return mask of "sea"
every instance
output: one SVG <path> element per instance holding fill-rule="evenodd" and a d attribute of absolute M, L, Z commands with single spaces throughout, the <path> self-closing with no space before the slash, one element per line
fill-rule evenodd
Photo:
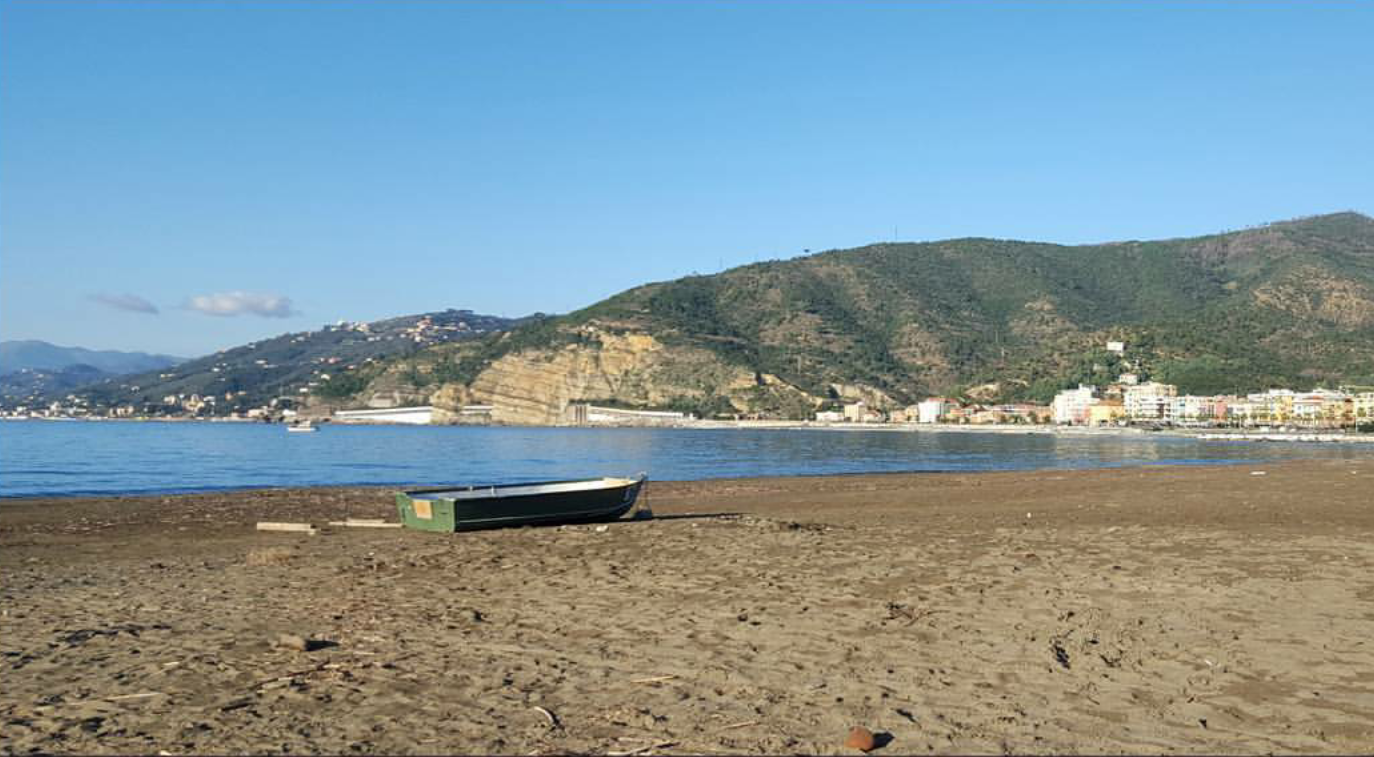
<path fill-rule="evenodd" d="M 923 471 L 979 471 L 1025 469 L 1077 469 L 1142 465 L 1253 464 L 1294 459 L 1370 457 L 1374 445 L 1203 440 L 1170 435 L 1022 434 L 940 431 L 793 429 L 558 428 L 324 425 L 315 433 L 288 433 L 282 425 L 211 422 L 0 421 L 0 497 L 148 494 L 248 488 L 336 485 L 417 486 L 459 484 L 493 484 L 646 473 L 652 480 Z"/>

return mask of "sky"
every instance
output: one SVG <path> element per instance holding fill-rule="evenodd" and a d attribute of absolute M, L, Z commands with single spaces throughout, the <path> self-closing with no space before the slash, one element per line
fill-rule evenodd
<path fill-rule="evenodd" d="M 191 356 L 325 323 L 461 308 L 505 316 L 573 311 L 632 286 L 759 261 L 883 241 L 982 236 L 1068 243 L 1188 236 L 1343 209 L 1374 215 L 1374 3 L 1221 3 L 499 2 L 132 2 L 0 0 L 0 338 Z"/>

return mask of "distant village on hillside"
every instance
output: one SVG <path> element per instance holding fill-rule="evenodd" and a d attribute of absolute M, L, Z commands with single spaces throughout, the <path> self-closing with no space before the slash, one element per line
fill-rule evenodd
<path fill-rule="evenodd" d="M 1220 428 L 1293 427 L 1332 429 L 1374 426 L 1374 387 L 1314 388 L 1304 392 L 1282 387 L 1244 395 L 1181 396 L 1176 385 L 1143 380 L 1135 373 L 1122 373 L 1115 382 L 1102 388 L 1085 384 L 1058 392 L 1049 406 L 1034 404 L 979 405 L 962 403 L 947 397 L 932 397 L 910 407 L 884 414 L 857 403 L 846 405 L 842 411 L 821 412 L 816 415 L 817 422 L 952 424 L 1049 424 L 1092 427 L 1139 426 Z M 1127 345 L 1118 341 L 1107 342 L 1107 351 L 1122 355 Z"/>

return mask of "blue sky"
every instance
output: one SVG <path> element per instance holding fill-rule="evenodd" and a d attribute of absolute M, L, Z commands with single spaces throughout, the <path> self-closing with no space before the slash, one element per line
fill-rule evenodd
<path fill-rule="evenodd" d="M 1189 235 L 1338 210 L 1374 211 L 1374 4 L 1020 3 L 260 3 L 54 2 L 0 1 L 0 337 L 191 355 L 342 319 L 361 320 L 454 307 L 506 315 L 573 310 L 636 284 L 751 262 L 888 239 L 921 240 L 977 235 L 1071 243 Z"/>

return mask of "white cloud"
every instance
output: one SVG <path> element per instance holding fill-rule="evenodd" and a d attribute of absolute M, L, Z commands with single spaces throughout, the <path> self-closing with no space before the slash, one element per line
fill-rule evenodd
<path fill-rule="evenodd" d="M 275 294 L 232 291 L 190 297 L 183 307 L 208 315 L 223 317 L 229 317 L 247 314 L 270 318 L 285 318 L 296 314 L 289 297 Z"/>
<path fill-rule="evenodd" d="M 139 296 L 131 294 L 119 294 L 97 293 L 89 295 L 89 299 L 98 303 L 117 310 L 150 314 L 159 314 L 159 309 L 149 301 Z"/>

